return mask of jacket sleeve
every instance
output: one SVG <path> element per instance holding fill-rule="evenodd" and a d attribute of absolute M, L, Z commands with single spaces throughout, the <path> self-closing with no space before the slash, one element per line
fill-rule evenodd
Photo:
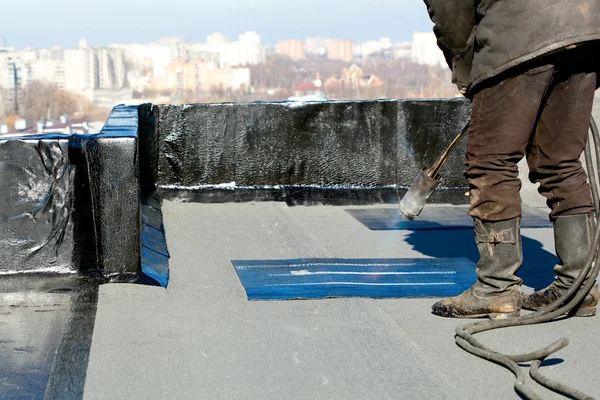
<path fill-rule="evenodd" d="M 469 40 L 476 24 L 476 4 L 477 0 L 424 0 L 426 5 L 431 19 L 435 23 L 434 32 L 438 40 L 438 45 L 443 52 L 449 66 L 452 68 L 452 60 L 464 50 L 469 44 Z"/>

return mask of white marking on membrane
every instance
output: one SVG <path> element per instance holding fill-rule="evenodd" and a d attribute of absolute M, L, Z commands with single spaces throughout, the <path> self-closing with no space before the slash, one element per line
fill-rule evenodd
<path fill-rule="evenodd" d="M 369 276 L 406 275 L 455 275 L 457 271 L 426 271 L 404 272 L 364 272 L 342 271 L 317 271 L 313 272 L 306 270 L 294 270 L 289 273 L 294 276 L 326 275 L 365 275 Z M 269 276 L 279 277 L 280 276 L 289 276 L 289 274 L 269 274 Z"/>
<path fill-rule="evenodd" d="M 352 282 L 315 282 L 311 283 L 298 283 L 276 284 L 271 284 L 263 285 L 268 287 L 291 286 L 301 286 L 324 285 L 341 285 L 364 286 L 425 286 L 448 285 L 457 285 L 456 283 L 448 282 L 442 282 L 420 283 L 374 283 Z"/>
<path fill-rule="evenodd" d="M 290 268 L 315 267 L 330 267 L 334 266 L 343 267 L 395 267 L 414 266 L 415 262 L 397 263 L 358 263 L 354 264 L 350 263 L 336 263 L 325 262 L 321 263 L 310 263 L 288 264 L 275 264 L 271 265 L 267 264 L 247 265 L 241 265 L 236 267 L 239 269 L 266 268 L 279 268 L 283 267 Z M 463 260 L 458 260 L 454 262 L 444 262 L 443 265 L 452 264 L 460 264 L 466 262 Z"/>

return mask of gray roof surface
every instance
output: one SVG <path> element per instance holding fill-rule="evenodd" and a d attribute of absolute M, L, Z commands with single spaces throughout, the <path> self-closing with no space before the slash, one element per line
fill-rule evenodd
<path fill-rule="evenodd" d="M 310 301 L 248 302 L 230 259 L 275 259 L 309 257 L 335 257 L 352 258 L 457 256 L 474 247 L 470 233 L 428 233 L 418 252 L 407 240 L 410 233 L 395 231 L 370 231 L 344 212 L 344 207 L 287 207 L 281 203 L 222 204 L 224 205 L 165 203 L 163 208 L 171 261 L 171 282 L 168 290 L 134 285 L 112 284 L 101 286 L 84 399 L 196 399 L 200 398 L 287 399 L 373 399 L 377 398 L 494 399 L 518 398 L 513 389 L 514 378 L 509 371 L 467 354 L 454 344 L 454 328 L 463 322 L 430 315 L 431 299 L 376 300 L 364 299 L 334 299 Z M 566 335 L 571 341 L 543 371 L 546 375 L 567 382 L 596 397 L 600 397 L 600 387 L 595 370 L 600 353 L 598 338 L 600 317 L 584 319 L 570 319 L 534 327 L 514 328 L 481 334 L 482 340 L 497 349 L 514 353 L 538 348 Z M 524 230 L 523 237 L 528 238 L 523 273 L 526 284 L 535 285 L 553 276 L 546 252 L 553 252 L 552 229 Z M 536 187 L 527 182 L 527 165 L 521 162 L 522 198 L 531 207 L 545 207 L 544 199 L 536 193 Z M 600 98 L 596 96 L 595 119 L 600 122 Z M 538 387 L 545 399 L 559 397 Z"/>
<path fill-rule="evenodd" d="M 231 399 L 377 399 L 381 398 L 490 399 L 518 398 L 513 389 L 513 375 L 502 368 L 467 354 L 454 344 L 454 328 L 465 321 L 440 318 L 430 314 L 431 299 L 372 300 L 368 299 L 333 299 L 310 301 L 248 302 L 230 259 L 276 259 L 310 257 L 376 258 L 381 257 L 427 257 L 407 242 L 409 233 L 398 231 L 370 231 L 345 212 L 345 207 L 289 207 L 281 203 L 215 204 L 188 204 L 164 202 L 163 209 L 171 259 L 171 281 L 168 289 L 122 284 L 101 285 L 85 390 L 84 399 Z M 557 354 L 553 364 L 542 369 L 546 375 L 568 382 L 593 395 L 600 396 L 595 370 L 600 352 L 597 332 L 600 327 L 600 318 L 563 320 L 542 326 L 509 329 L 482 334 L 481 338 L 489 345 L 507 352 L 530 351 L 566 335 L 572 343 Z M 469 231 L 451 233 L 430 234 L 431 242 L 424 249 L 438 248 L 456 255 L 474 244 Z M 524 236 L 544 250 L 553 251 L 551 229 L 523 230 Z M 525 263 L 529 272 L 537 270 L 536 259 L 525 253 Z M 541 270 L 550 275 L 552 265 L 541 265 Z M 545 398 L 560 398 L 539 388 Z"/>

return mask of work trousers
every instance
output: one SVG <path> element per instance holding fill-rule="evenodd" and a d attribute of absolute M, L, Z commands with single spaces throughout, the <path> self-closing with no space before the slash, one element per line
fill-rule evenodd
<path fill-rule="evenodd" d="M 589 126 L 597 77 L 593 67 L 574 52 L 566 56 L 497 80 L 476 93 L 473 98 L 470 130 L 468 137 L 465 175 L 469 182 L 471 191 L 470 215 L 485 221 L 499 221 L 511 219 L 521 215 L 520 181 L 517 164 L 526 155 L 529 168 L 529 178 L 531 182 L 540 184 L 539 191 L 547 200 L 547 204 L 551 210 L 550 217 L 553 222 L 558 216 L 582 214 L 594 211 L 590 187 L 580 159 L 587 143 Z"/>

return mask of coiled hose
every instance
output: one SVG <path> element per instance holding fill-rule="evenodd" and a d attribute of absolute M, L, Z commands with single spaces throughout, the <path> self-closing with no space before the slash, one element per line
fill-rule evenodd
<path fill-rule="evenodd" d="M 590 251 L 584 268 L 571 287 L 563 296 L 544 308 L 535 312 L 512 319 L 502 320 L 488 320 L 469 324 L 457 328 L 455 337 L 457 345 L 469 352 L 484 359 L 497 363 L 513 372 L 516 377 L 515 390 L 524 397 L 533 400 L 542 398 L 526 384 L 526 373 L 517 363 L 531 362 L 529 373 L 533 380 L 553 391 L 575 399 L 594 399 L 576 389 L 543 376 L 539 370 L 542 363 L 548 356 L 567 346 L 569 342 L 567 338 L 562 338 L 548 346 L 530 353 L 513 355 L 508 355 L 497 352 L 487 347 L 475 338 L 474 334 L 501 328 L 530 325 L 548 322 L 565 315 L 579 305 L 594 285 L 600 270 L 599 256 L 600 234 L 600 224 L 596 221 L 595 233 Z M 600 159 L 600 135 L 595 121 L 592 117 L 590 123 L 591 136 L 585 151 L 586 161 L 597 217 L 600 215 L 600 197 L 598 177 L 598 163 Z"/>

